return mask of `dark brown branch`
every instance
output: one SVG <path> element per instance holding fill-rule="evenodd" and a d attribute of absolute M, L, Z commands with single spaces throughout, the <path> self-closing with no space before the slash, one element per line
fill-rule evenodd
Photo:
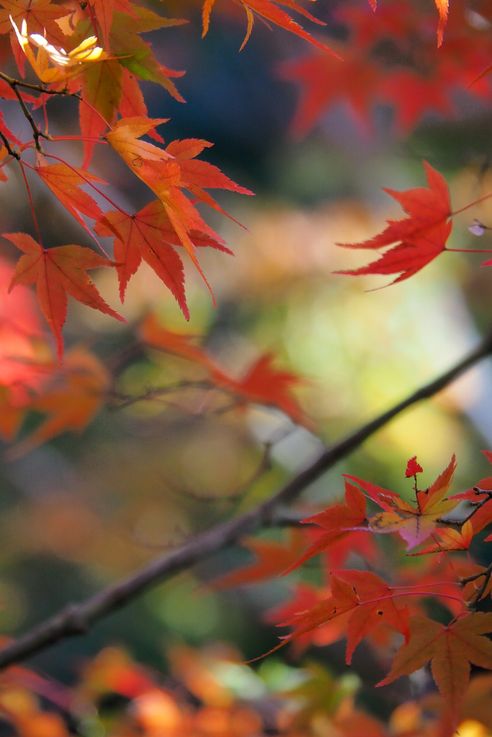
<path fill-rule="evenodd" d="M 433 396 L 482 359 L 492 353 L 492 334 L 475 349 L 449 370 L 338 442 L 324 450 L 299 473 L 282 487 L 270 498 L 249 511 L 197 535 L 177 548 L 158 557 L 138 571 L 119 582 L 104 589 L 78 604 L 71 604 L 15 641 L 0 649 L 0 668 L 19 662 L 68 637 L 85 633 L 94 623 L 120 608 L 163 580 L 200 562 L 236 542 L 246 534 L 265 526 L 274 524 L 276 510 L 300 495 L 303 490 L 339 461 L 357 448 L 367 439 L 406 409 L 421 401 Z"/>

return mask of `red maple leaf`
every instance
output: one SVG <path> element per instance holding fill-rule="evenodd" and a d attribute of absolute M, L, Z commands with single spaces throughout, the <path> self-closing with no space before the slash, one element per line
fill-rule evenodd
<path fill-rule="evenodd" d="M 354 529 L 359 529 L 366 521 L 366 503 L 364 495 L 359 489 L 352 484 L 345 482 L 345 502 L 333 504 L 323 511 L 302 520 L 303 523 L 316 525 L 320 527 L 322 532 L 300 558 L 290 565 L 286 572 L 293 570 L 314 556 L 329 549 L 332 544 L 337 543 L 352 533 Z"/>
<path fill-rule="evenodd" d="M 401 192 L 385 188 L 385 192 L 398 201 L 409 217 L 398 220 L 388 220 L 386 228 L 379 234 L 361 243 L 337 244 L 346 248 L 375 250 L 392 246 L 375 261 L 358 269 L 339 271 L 335 273 L 354 275 L 369 274 L 398 274 L 392 283 L 403 281 L 416 273 L 446 249 L 446 242 L 451 232 L 452 222 L 447 222 L 452 213 L 448 187 L 445 178 L 424 160 L 423 164 L 427 177 L 428 186 L 416 188 Z"/>
<path fill-rule="evenodd" d="M 378 65 L 358 50 L 347 50 L 343 56 L 343 64 L 337 64 L 336 60 L 324 54 L 314 53 L 308 56 L 281 64 L 280 74 L 284 79 L 295 82 L 301 86 L 301 98 L 292 125 L 293 135 L 302 136 L 309 132 L 325 110 L 338 103 L 347 105 L 357 122 L 367 129 L 370 123 L 370 113 L 373 106 L 376 93 L 380 86 L 381 71 Z"/>
<path fill-rule="evenodd" d="M 351 570 L 341 570 L 333 573 L 331 577 L 331 595 L 308 610 L 299 612 L 279 626 L 293 626 L 293 632 L 284 637 L 279 647 L 331 621 L 342 617 L 346 625 L 347 646 L 346 651 L 346 663 L 350 664 L 355 647 L 373 630 L 381 625 L 388 626 L 407 637 L 408 633 L 408 609 L 396 603 L 394 590 L 381 578 L 369 571 Z"/>
<path fill-rule="evenodd" d="M 14 244 L 24 254 L 19 260 L 10 287 L 11 288 L 19 284 L 36 285 L 37 296 L 41 310 L 56 338 L 59 358 L 63 353 L 62 328 L 66 318 L 67 306 L 67 294 L 86 305 L 112 316 L 119 320 L 124 319 L 106 303 L 89 277 L 86 271 L 95 268 L 113 266 L 112 262 L 87 248 L 76 245 L 68 245 L 45 249 L 29 235 L 24 233 L 9 233 L 2 236 Z"/>

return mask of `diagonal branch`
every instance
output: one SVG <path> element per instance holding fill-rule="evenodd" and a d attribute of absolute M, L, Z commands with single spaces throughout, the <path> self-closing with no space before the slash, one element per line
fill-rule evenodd
<path fill-rule="evenodd" d="M 234 543 L 246 534 L 265 526 L 275 525 L 277 509 L 299 496 L 305 488 L 403 411 L 417 403 L 433 396 L 482 359 L 492 354 L 492 334 L 489 334 L 477 348 L 436 379 L 417 390 L 406 398 L 333 445 L 326 448 L 299 473 L 278 490 L 272 497 L 245 513 L 213 527 L 195 536 L 175 549 L 156 558 L 135 573 L 115 584 L 109 586 L 81 602 L 69 605 L 0 650 L 0 669 L 21 661 L 70 636 L 85 634 L 95 622 L 105 617 L 134 599 L 152 587 L 175 574 L 188 568 Z"/>

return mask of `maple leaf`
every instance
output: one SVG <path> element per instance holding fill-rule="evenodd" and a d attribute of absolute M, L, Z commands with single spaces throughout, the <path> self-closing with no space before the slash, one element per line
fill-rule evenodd
<path fill-rule="evenodd" d="M 322 50 L 338 56 L 335 52 L 312 36 L 283 9 L 283 6 L 301 15 L 314 23 L 324 26 L 326 24 L 314 16 L 294 0 L 236 0 L 243 9 L 247 18 L 247 30 L 240 48 L 242 50 L 250 38 L 254 23 L 255 14 L 268 21 L 296 35 Z M 202 37 L 208 33 L 210 21 L 210 15 L 217 0 L 203 0 L 202 19 Z"/>
<path fill-rule="evenodd" d="M 456 460 L 454 454 L 448 465 L 429 488 L 425 490 L 415 490 L 416 505 L 412 506 L 393 492 L 374 485 L 352 475 L 345 476 L 357 483 L 384 511 L 369 518 L 369 527 L 372 531 L 380 533 L 390 533 L 397 532 L 405 541 L 409 550 L 425 541 L 433 533 L 437 521 L 444 515 L 456 507 L 460 500 L 455 497 L 448 498 L 446 495 L 456 467 Z"/>
<path fill-rule="evenodd" d="M 345 503 L 338 503 L 330 506 L 325 510 L 300 521 L 304 524 L 313 524 L 321 527 L 322 532 L 302 556 L 290 565 L 286 572 L 293 570 L 314 556 L 328 549 L 333 543 L 338 542 L 352 532 L 355 528 L 359 528 L 366 520 L 366 504 L 364 494 L 356 487 L 348 482 L 345 482 Z"/>
<path fill-rule="evenodd" d="M 373 629 L 382 625 L 388 626 L 408 637 L 408 609 L 395 603 L 393 590 L 385 581 L 372 572 L 356 570 L 334 571 L 331 577 L 331 596 L 323 600 L 307 611 L 301 611 L 279 626 L 294 626 L 293 632 L 283 637 L 279 647 L 303 635 L 336 618 L 345 617 L 347 644 L 346 651 L 346 663 L 350 665 L 354 649 Z"/>
<path fill-rule="evenodd" d="M 105 302 L 86 272 L 95 268 L 113 266 L 112 262 L 87 248 L 76 245 L 68 245 L 45 249 L 29 235 L 24 233 L 8 233 L 2 235 L 24 253 L 17 264 L 10 288 L 20 284 L 30 285 L 36 284 L 37 298 L 43 314 L 56 339 L 59 359 L 63 353 L 62 328 L 66 318 L 68 294 L 84 304 L 122 321 L 125 320 Z"/>
<path fill-rule="evenodd" d="M 242 545 L 255 556 L 255 560 L 248 565 L 219 577 L 211 582 L 212 589 L 222 589 L 260 582 L 278 575 L 284 572 L 298 556 L 304 543 L 304 538 L 300 530 L 292 530 L 286 540 L 280 542 L 276 541 L 250 538 L 243 541 Z"/>
<path fill-rule="evenodd" d="M 193 139 L 171 142 L 165 150 L 140 138 L 166 119 L 150 119 L 143 117 L 121 119 L 106 136 L 111 145 L 137 177 L 141 179 L 158 197 L 180 242 L 184 246 L 197 269 L 207 283 L 196 256 L 194 244 L 190 236 L 190 231 L 203 229 L 203 220 L 194 206 L 180 190 L 186 189 L 195 195 L 198 199 L 215 208 L 220 209 L 212 198 L 205 192 L 203 188 L 218 188 L 231 190 L 243 194 L 251 195 L 251 191 L 238 185 L 213 166 L 205 162 L 192 161 L 204 148 L 210 146 L 208 142 Z"/>
<path fill-rule="evenodd" d="M 416 273 L 446 249 L 446 242 L 452 230 L 452 222 L 446 222 L 451 215 L 451 206 L 448 187 L 444 177 L 424 160 L 423 165 L 426 172 L 428 186 L 416 188 L 401 192 L 385 188 L 384 191 L 397 200 L 409 217 L 399 220 L 389 220 L 385 230 L 368 240 L 358 243 L 336 244 L 346 248 L 374 250 L 394 245 L 375 261 L 359 269 L 339 271 L 335 273 L 352 275 L 371 274 L 399 274 L 392 283 L 403 281 Z"/>
<path fill-rule="evenodd" d="M 172 293 L 176 299 L 187 320 L 189 316 L 184 287 L 184 271 L 181 258 L 174 248 L 182 246 L 179 239 L 160 200 L 155 200 L 133 215 L 118 211 L 107 212 L 97 223 L 95 229 L 99 235 L 114 237 L 114 257 L 118 274 L 121 300 L 123 301 L 128 282 L 138 268 L 142 260 L 146 261 Z M 189 237 L 195 247 L 211 247 L 230 254 L 222 240 L 203 221 L 201 230 L 190 229 Z"/>
<path fill-rule="evenodd" d="M 449 116 L 453 111 L 452 97 L 448 88 L 441 76 L 436 72 L 430 72 L 426 77 L 414 70 L 401 69 L 403 70 L 391 70 L 380 86 L 379 91 L 381 98 L 395 106 L 395 125 L 401 133 L 409 133 L 431 111 L 436 111 Z"/>
<path fill-rule="evenodd" d="M 381 70 L 379 66 L 357 50 L 344 51 L 343 64 L 338 65 L 336 61 L 325 54 L 315 53 L 309 56 L 283 63 L 279 68 L 281 78 L 300 84 L 301 95 L 297 110 L 291 125 L 294 136 L 304 136 L 311 130 L 324 111 L 339 103 L 347 106 L 357 122 L 366 130 L 369 125 L 369 114 L 373 105 L 376 93 L 380 86 Z"/>
<path fill-rule="evenodd" d="M 9 451 L 10 459 L 18 458 L 38 446 L 67 430 L 80 432 L 89 424 L 101 408 L 110 384 L 110 377 L 104 366 L 94 355 L 83 348 L 76 348 L 67 353 L 62 370 L 39 395 L 34 397 L 27 405 L 28 409 L 48 415 L 46 419 L 28 436 Z"/>
<path fill-rule="evenodd" d="M 97 203 L 88 193 L 80 188 L 92 182 L 104 184 L 104 180 L 83 170 L 64 163 L 55 164 L 35 167 L 36 172 L 53 193 L 57 199 L 86 231 L 91 235 L 90 230 L 81 216 L 84 215 L 93 219 L 102 218 L 102 212 Z"/>
<path fill-rule="evenodd" d="M 211 375 L 212 379 L 217 386 L 227 389 L 251 402 L 277 407 L 290 417 L 296 422 L 309 427 L 309 422 L 292 393 L 292 389 L 302 381 L 300 377 L 291 372 L 277 369 L 273 365 L 274 357 L 270 352 L 260 356 L 248 369 L 241 379 L 235 379 L 227 375 L 221 369 L 213 368 Z"/>
<path fill-rule="evenodd" d="M 466 692 L 470 675 L 470 663 L 483 668 L 492 669 L 492 642 L 482 635 L 492 632 L 492 613 L 471 613 L 446 626 L 440 624 L 422 615 L 417 615 L 411 618 L 409 623 L 410 635 L 408 642 L 403 645 L 397 653 L 390 671 L 386 677 L 376 685 L 380 686 L 387 685 L 401 676 L 409 674 L 423 667 L 430 660 L 432 676 L 440 692 L 449 705 L 453 714 L 456 714 Z"/>

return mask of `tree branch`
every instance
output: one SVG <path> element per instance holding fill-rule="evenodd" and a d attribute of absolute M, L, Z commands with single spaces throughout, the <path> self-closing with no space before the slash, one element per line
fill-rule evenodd
<path fill-rule="evenodd" d="M 482 359 L 492 353 L 492 333 L 479 346 L 450 369 L 433 381 L 423 386 L 406 398 L 333 445 L 326 448 L 299 473 L 282 487 L 270 498 L 244 514 L 217 525 L 195 536 L 175 549 L 156 558 L 138 571 L 119 582 L 105 588 L 80 603 L 69 605 L 16 640 L 0 649 L 0 668 L 22 661 L 31 656 L 68 637 L 85 633 L 93 624 L 134 599 L 152 587 L 173 575 L 188 568 L 234 543 L 247 533 L 276 523 L 275 517 L 276 509 L 298 497 L 305 488 L 403 411 L 417 403 L 433 396 Z"/>

